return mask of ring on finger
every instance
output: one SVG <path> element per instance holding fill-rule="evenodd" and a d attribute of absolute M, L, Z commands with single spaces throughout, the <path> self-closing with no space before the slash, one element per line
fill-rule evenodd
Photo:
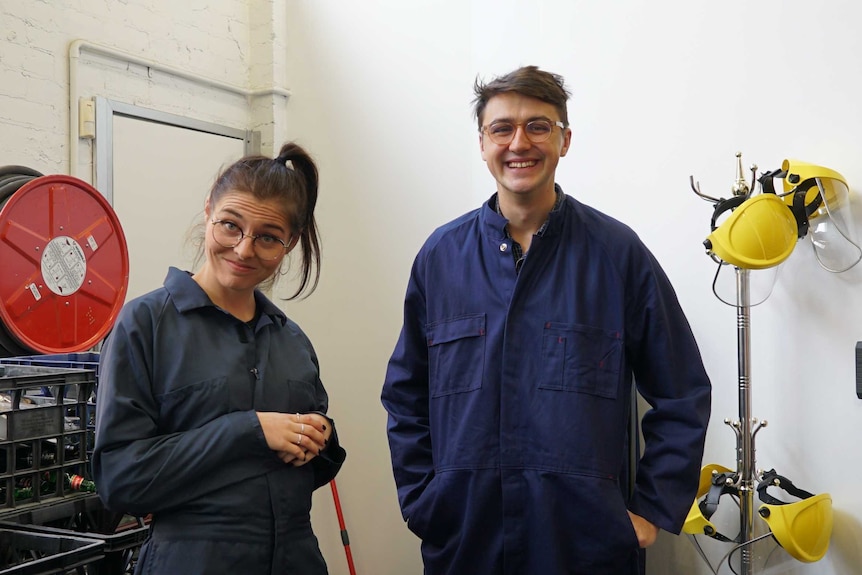
<path fill-rule="evenodd" d="M 298 439 L 296 443 L 297 445 L 301 445 L 304 436 L 302 434 L 298 434 Z"/>
<path fill-rule="evenodd" d="M 300 435 L 303 435 L 304 433 L 304 429 L 305 425 L 303 422 L 301 425 Z"/>

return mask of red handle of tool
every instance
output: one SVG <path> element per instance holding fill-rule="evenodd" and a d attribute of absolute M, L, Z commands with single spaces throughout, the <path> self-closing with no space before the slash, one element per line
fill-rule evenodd
<path fill-rule="evenodd" d="M 341 536 L 345 551 L 350 575 L 356 575 L 356 573 L 350 548 L 348 533 L 346 528 L 340 501 L 335 481 L 333 478 L 330 483 L 340 530 L 341 530 Z"/>

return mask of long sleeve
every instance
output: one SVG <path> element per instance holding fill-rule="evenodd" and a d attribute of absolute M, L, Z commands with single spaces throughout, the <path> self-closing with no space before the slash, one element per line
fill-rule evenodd
<path fill-rule="evenodd" d="M 644 452 L 637 467 L 635 491 L 630 506 L 632 510 L 669 532 L 678 533 L 695 496 L 711 405 L 711 384 L 703 366 L 699 350 L 670 283 L 656 262 L 649 256 L 650 263 L 637 292 L 639 297 L 630 308 L 630 344 L 628 350 L 638 390 L 651 407 L 643 416 L 641 426 L 644 439 Z"/>
<path fill-rule="evenodd" d="M 126 321 L 119 321 L 102 349 L 96 420 L 96 444 L 93 456 L 94 477 L 102 499 L 108 508 L 135 513 L 146 513 L 176 507 L 212 491 L 277 468 L 280 462 L 267 447 L 263 433 L 254 411 L 237 411 L 218 416 L 200 427 L 166 434 L 160 427 L 159 406 L 152 392 L 150 351 L 139 326 L 129 331 Z M 226 381 L 208 390 L 209 397 L 222 394 Z"/>
<path fill-rule="evenodd" d="M 388 365 L 381 398 L 388 415 L 387 429 L 396 485 L 403 516 L 406 520 L 410 517 L 413 506 L 435 474 L 429 421 L 428 354 L 424 330 L 425 307 L 418 274 L 419 266 L 414 264 L 405 299 L 403 328 Z"/>
<path fill-rule="evenodd" d="M 284 463 L 268 446 L 256 412 L 271 411 L 286 413 L 328 412 L 328 395 L 321 382 L 317 356 L 306 334 L 261 294 L 256 295 L 261 315 L 252 327 L 214 306 L 189 275 L 174 269 L 170 273 L 163 288 L 125 304 L 101 353 L 93 468 L 100 496 L 111 509 L 136 513 L 159 512 L 187 506 L 208 508 L 207 493 L 242 508 L 242 497 L 281 485 L 308 482 L 311 489 L 324 483 L 336 475 L 346 455 L 335 437 L 320 459 L 300 468 Z"/>
<path fill-rule="evenodd" d="M 340 445 L 334 421 L 327 417 L 332 427 L 332 431 L 326 448 L 315 458 L 310 462 L 314 470 L 315 479 L 314 484 L 315 489 L 320 487 L 330 482 L 337 474 L 340 470 L 346 458 L 346 452 Z M 318 413 L 325 416 L 325 413 L 317 412 Z"/>

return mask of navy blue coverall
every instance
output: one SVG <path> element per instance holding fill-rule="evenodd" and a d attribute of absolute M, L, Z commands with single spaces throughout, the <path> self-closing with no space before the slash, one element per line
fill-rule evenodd
<path fill-rule="evenodd" d="M 166 575 L 237 573 L 253 575 L 322 575 L 328 573 L 310 524 L 311 492 L 334 478 L 346 456 L 334 432 L 325 451 L 302 468 L 284 463 L 269 449 L 255 411 L 326 412 L 329 400 L 320 380 L 317 357 L 306 335 L 259 291 L 255 295 L 259 318 L 253 328 L 215 306 L 189 274 L 171 267 L 163 287 L 126 304 L 101 351 L 93 468 L 99 495 L 109 509 L 141 515 L 153 513 L 150 535 L 142 548 L 135 573 Z"/>
<path fill-rule="evenodd" d="M 678 533 L 695 497 L 710 409 L 711 387 L 695 340 L 671 285 L 656 260 L 629 227 L 567 196 L 558 210 L 551 212 L 544 234 L 534 236 L 520 273 L 516 274 L 505 218 L 493 209 L 495 199 L 434 231 L 421 249 L 413 264 L 404 306 L 404 325 L 388 366 L 381 398 L 388 413 L 388 434 L 399 501 L 408 528 L 421 538 L 426 575 L 633 575 L 638 573 L 638 543 L 627 508 L 669 532 Z M 636 470 L 627 470 L 627 444 L 633 376 L 640 393 L 652 408 L 641 419 L 646 448 Z M 619 477 L 636 471 L 636 488 L 627 501 Z"/>

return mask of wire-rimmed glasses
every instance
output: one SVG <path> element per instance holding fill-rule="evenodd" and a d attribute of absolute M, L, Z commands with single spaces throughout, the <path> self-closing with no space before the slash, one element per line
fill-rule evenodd
<path fill-rule="evenodd" d="M 514 139 L 518 126 L 523 127 L 524 132 L 529 141 L 533 143 L 540 143 L 548 140 L 555 126 L 565 130 L 565 125 L 560 121 L 554 121 L 543 119 L 537 119 L 524 123 L 516 123 L 505 121 L 497 121 L 483 127 L 482 130 L 495 144 L 502 145 L 508 144 Z"/>
<path fill-rule="evenodd" d="M 252 235 L 244 233 L 240 227 L 234 222 L 229 220 L 212 220 L 212 236 L 216 243 L 226 248 L 233 248 L 240 244 L 245 237 L 250 238 L 256 255 L 265 260 L 274 260 L 281 256 L 288 247 L 284 240 L 269 234 Z"/>

